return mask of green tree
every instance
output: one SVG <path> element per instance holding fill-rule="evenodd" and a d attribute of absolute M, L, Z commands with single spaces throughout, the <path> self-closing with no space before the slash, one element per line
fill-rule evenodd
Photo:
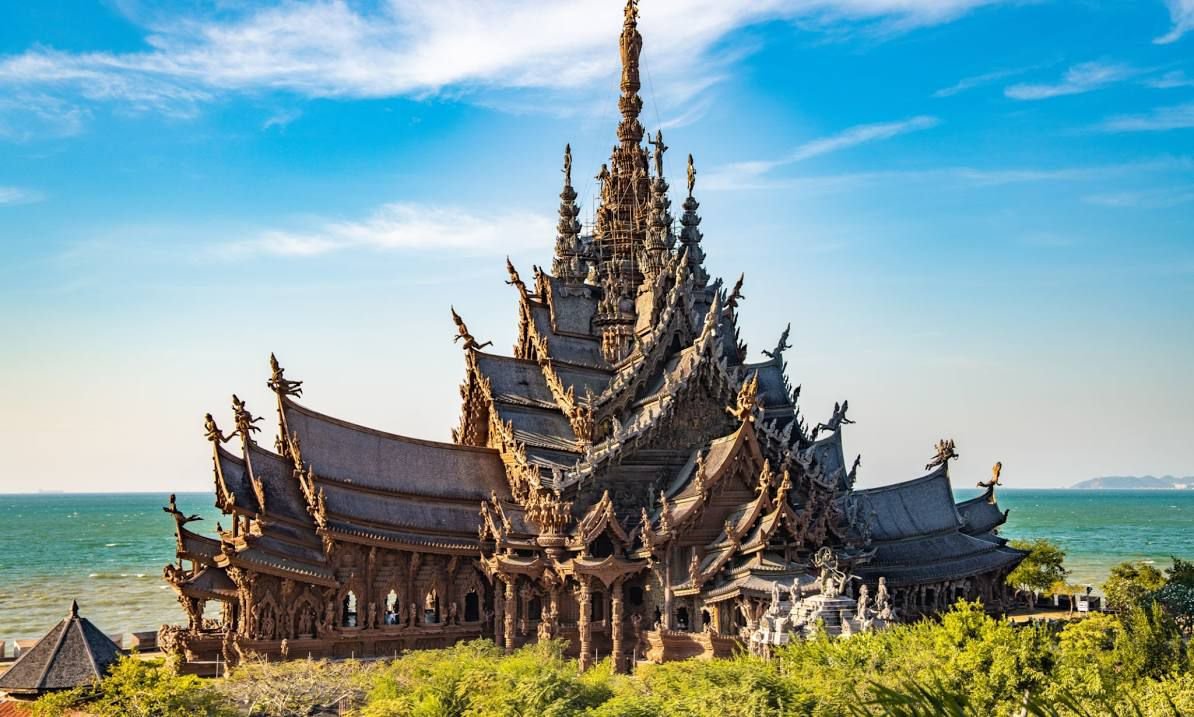
<path fill-rule="evenodd" d="M 1165 576 L 1151 564 L 1128 561 L 1113 567 L 1107 580 L 1103 584 L 1103 591 L 1108 607 L 1117 611 L 1124 612 L 1141 605 L 1156 591 L 1166 584 Z"/>
<path fill-rule="evenodd" d="M 1044 539 L 1038 539 L 1030 541 L 1018 540 L 1011 541 L 1010 546 L 1017 549 L 1027 551 L 1029 555 L 1007 576 L 1006 583 L 1027 594 L 1030 607 L 1035 606 L 1035 598 L 1038 593 L 1046 593 L 1058 583 L 1064 583 L 1069 571 L 1063 567 L 1065 552 L 1056 544 Z"/>

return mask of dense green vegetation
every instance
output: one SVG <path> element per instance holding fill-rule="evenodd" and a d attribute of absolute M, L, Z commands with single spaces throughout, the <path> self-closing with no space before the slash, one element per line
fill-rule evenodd
<path fill-rule="evenodd" d="M 790 646 L 769 662 L 744 655 L 734 659 L 641 666 L 633 676 L 614 675 L 607 661 L 580 675 L 558 643 L 527 647 L 507 657 L 489 641 L 475 641 L 444 650 L 413 652 L 391 661 L 326 663 L 301 661 L 284 664 L 253 663 L 237 669 L 227 679 L 203 681 L 174 675 L 163 662 L 127 659 L 95 689 L 53 696 L 39 703 L 41 715 L 58 714 L 70 704 L 100 715 L 142 715 L 309 714 L 314 706 L 330 706 L 341 700 L 362 717 L 477 717 L 496 715 L 547 717 L 582 715 L 594 717 L 810 715 L 972 715 L 976 716 L 1047 715 L 1115 715 L 1153 717 L 1194 714 L 1194 649 L 1183 639 L 1182 628 L 1159 600 L 1144 600 L 1116 615 L 1100 614 L 1073 623 L 1017 627 L 983 613 L 977 604 L 961 602 L 938 622 L 924 622 L 842 640 L 823 638 Z"/>
<path fill-rule="evenodd" d="M 1006 578 L 1007 583 L 1025 596 L 1030 606 L 1034 605 L 1037 594 L 1048 594 L 1052 592 L 1069 593 L 1065 581 L 1069 572 L 1063 565 L 1065 553 L 1059 546 L 1045 539 L 1030 540 L 1014 540 L 1009 543 L 1010 547 L 1029 552 L 1022 561 Z"/>

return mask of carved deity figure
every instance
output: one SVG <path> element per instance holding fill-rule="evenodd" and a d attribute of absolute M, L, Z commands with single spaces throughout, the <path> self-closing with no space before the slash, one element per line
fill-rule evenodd
<path fill-rule="evenodd" d="M 225 435 L 219 428 L 214 419 L 211 413 L 205 413 L 204 428 L 206 439 L 212 442 L 227 443 L 235 434 Z"/>
<path fill-rule="evenodd" d="M 980 481 L 976 485 L 981 488 L 992 488 L 1001 485 L 1000 478 L 1002 467 L 1002 462 L 996 462 L 992 468 L 992 478 L 988 481 L 984 482 Z"/>
<path fill-rule="evenodd" d="M 507 285 L 514 286 L 522 293 L 526 293 L 526 284 L 522 281 L 518 272 L 508 256 L 506 259 L 506 266 L 508 274 L 510 278 L 505 282 Z"/>
<path fill-rule="evenodd" d="M 791 325 L 789 322 L 782 333 L 776 347 L 770 351 L 766 350 L 761 351 L 763 354 L 773 359 L 779 357 L 786 350 L 792 348 L 791 344 L 787 342 L 790 335 Z"/>
<path fill-rule="evenodd" d="M 285 378 L 283 369 L 276 358 L 275 354 L 271 353 L 270 358 L 271 377 L 267 382 L 267 386 L 276 393 L 289 396 L 297 397 L 301 397 L 302 393 L 302 381 L 289 380 Z"/>
<path fill-rule="evenodd" d="M 408 605 L 409 624 L 412 628 L 416 625 L 417 621 L 417 607 L 414 601 L 411 601 Z"/>
<path fill-rule="evenodd" d="M 738 278 L 727 298 L 725 305 L 725 313 L 728 315 L 737 309 L 739 302 L 746 298 L 742 291 L 744 283 L 744 272 Z"/>
<path fill-rule="evenodd" d="M 941 439 L 935 446 L 936 453 L 932 459 L 926 464 L 925 469 L 930 470 L 946 464 L 949 460 L 959 458 L 954 439 Z"/>
<path fill-rule="evenodd" d="M 861 619 L 865 619 L 869 614 L 870 610 L 869 603 L 869 589 L 864 583 L 859 589 L 856 611 L 857 616 Z"/>
<path fill-rule="evenodd" d="M 802 601 L 802 591 L 798 579 L 794 579 L 788 589 L 790 606 L 795 607 L 798 603 Z"/>
<path fill-rule="evenodd" d="M 492 341 L 488 341 L 482 344 L 478 344 L 474 337 L 468 330 L 467 326 L 463 320 L 452 306 L 451 311 L 452 317 L 457 329 L 457 334 L 454 339 L 454 343 L 463 341 L 463 347 L 466 351 L 471 350 L 479 350 L 492 345 Z"/>
<path fill-rule="evenodd" d="M 232 398 L 232 406 L 235 418 L 235 425 L 243 440 L 252 442 L 252 433 L 262 430 L 255 424 L 265 419 L 261 417 L 254 417 L 247 409 L 243 400 L 239 399 L 237 395 L 233 393 Z"/>
<path fill-rule="evenodd" d="M 176 502 L 176 494 L 169 494 L 168 506 L 163 507 L 163 511 L 172 515 L 179 526 L 192 522 L 204 519 L 196 513 L 186 517 L 177 507 Z"/>
<path fill-rule="evenodd" d="M 687 182 L 688 196 L 692 197 L 695 187 L 696 171 L 692 154 L 688 154 L 687 175 Z"/>

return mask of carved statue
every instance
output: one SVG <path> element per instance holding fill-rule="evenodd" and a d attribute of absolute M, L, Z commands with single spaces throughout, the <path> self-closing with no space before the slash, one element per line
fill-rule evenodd
<path fill-rule="evenodd" d="M 227 443 L 236 433 L 224 435 L 217 425 L 211 413 L 206 413 L 204 421 L 204 429 L 207 440 L 212 442 Z"/>
<path fill-rule="evenodd" d="M 953 439 L 942 439 L 935 444 L 936 455 L 926 464 L 925 469 L 930 470 L 946 464 L 952 459 L 958 458 L 955 443 Z"/>
<path fill-rule="evenodd" d="M 448 605 L 447 622 L 449 625 L 458 624 L 458 607 L 457 602 L 453 601 Z"/>
<path fill-rule="evenodd" d="M 700 559 L 696 552 L 694 551 L 691 557 L 689 565 L 689 581 L 695 586 L 700 584 Z"/>
<path fill-rule="evenodd" d="M 771 600 L 768 612 L 772 614 L 778 614 L 780 601 L 780 590 L 778 582 L 773 581 L 771 585 Z"/>
<path fill-rule="evenodd" d="M 262 430 L 255 424 L 265 419 L 261 417 L 254 417 L 247 409 L 244 403 L 236 394 L 232 394 L 232 407 L 234 412 L 236 429 L 241 435 L 244 440 L 252 442 L 252 433 Z"/>
<path fill-rule="evenodd" d="M 688 196 L 692 197 L 695 185 L 696 173 L 692 154 L 688 154 L 687 175 L 687 182 Z"/>
<path fill-rule="evenodd" d="M 876 606 L 881 609 L 889 604 L 890 600 L 885 577 L 880 577 L 878 580 L 878 585 L 875 600 Z"/>
<path fill-rule="evenodd" d="M 770 351 L 766 350 L 762 351 L 763 354 L 773 359 L 778 357 L 786 350 L 792 347 L 788 342 L 791 328 L 790 322 L 783 331 L 775 348 Z"/>
<path fill-rule="evenodd" d="M 570 144 L 566 144 L 564 156 L 563 171 L 565 175 L 565 185 L 571 185 L 572 158 Z"/>
<path fill-rule="evenodd" d="M 655 147 L 654 157 L 656 176 L 662 179 L 663 175 L 663 159 L 664 153 L 670 148 L 664 143 L 661 130 L 657 130 L 656 136 L 654 140 L 649 140 L 649 144 Z"/>
<path fill-rule="evenodd" d="M 595 178 L 598 182 L 600 190 L 604 190 L 611 176 L 607 165 L 603 163 L 598 173 Z"/>
<path fill-rule="evenodd" d="M 992 488 L 1001 485 L 1000 478 L 1002 467 L 1001 462 L 996 462 L 992 468 L 992 478 L 986 482 L 979 481 L 976 485 L 981 488 Z"/>
<path fill-rule="evenodd" d="M 203 518 L 197 514 L 193 514 L 189 516 L 185 516 L 177 507 L 176 502 L 176 495 L 172 493 L 169 496 L 168 506 L 163 507 L 163 511 L 172 515 L 179 526 L 196 521 L 203 520 Z"/>
<path fill-rule="evenodd" d="M 526 285 L 520 278 L 519 273 L 513 265 L 509 257 L 506 257 L 506 266 L 508 274 L 510 278 L 504 283 L 514 286 L 522 293 L 526 293 Z"/>
<path fill-rule="evenodd" d="M 842 425 L 849 425 L 855 422 L 847 418 L 848 404 L 848 399 L 840 404 L 835 402 L 833 413 L 830 419 L 827 423 L 820 423 L 814 430 L 814 436 L 822 430 L 829 432 L 833 432 L 839 430 Z"/>
<path fill-rule="evenodd" d="M 750 378 L 743 382 L 738 394 L 736 407 L 730 411 L 731 415 L 741 421 L 748 421 L 752 419 L 759 402 L 758 383 L 759 379 L 757 370 Z"/>
<path fill-rule="evenodd" d="M 297 397 L 301 397 L 302 393 L 302 381 L 295 381 L 289 380 L 284 377 L 284 370 L 280 365 L 276 358 L 275 354 L 271 353 L 270 358 L 271 376 L 266 385 L 277 394 Z"/>
<path fill-rule="evenodd" d="M 859 593 L 857 602 L 856 615 L 861 619 L 865 619 L 869 614 L 870 609 L 868 604 L 869 590 L 867 586 L 864 583 L 859 589 Z"/>
<path fill-rule="evenodd" d="M 790 607 L 795 607 L 798 603 L 802 601 L 802 591 L 798 579 L 794 579 L 788 590 Z"/>
<path fill-rule="evenodd" d="M 469 332 L 467 327 L 463 320 L 452 307 L 451 314 L 457 328 L 457 334 L 454 339 L 454 343 L 464 341 L 463 347 L 466 351 L 475 350 L 479 350 L 492 345 L 492 341 L 488 341 L 482 344 L 478 344 L 473 335 Z"/>
<path fill-rule="evenodd" d="M 412 628 L 416 625 L 417 621 L 417 607 L 414 601 L 408 603 L 409 624 Z"/>
<path fill-rule="evenodd" d="M 365 628 L 372 629 L 377 627 L 377 607 L 375 602 L 370 602 L 368 605 Z"/>
<path fill-rule="evenodd" d="M 741 273 L 726 300 L 724 314 L 728 315 L 737 309 L 739 302 L 746 298 L 742 291 L 744 283 L 744 273 Z"/>

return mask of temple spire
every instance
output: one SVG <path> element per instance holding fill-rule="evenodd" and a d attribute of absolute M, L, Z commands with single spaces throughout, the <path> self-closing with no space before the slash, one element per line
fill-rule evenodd
<path fill-rule="evenodd" d="M 603 295 L 595 321 L 602 334 L 602 352 L 608 362 L 617 363 L 630 354 L 635 347 L 636 297 L 645 276 L 640 262 L 647 240 L 650 217 L 651 188 L 648 153 L 642 145 L 644 130 L 638 118 L 643 104 L 638 92 L 641 87 L 639 69 L 642 39 L 637 27 L 638 0 L 628 0 L 625 6 L 624 23 L 619 44 L 622 68 L 619 103 L 621 117 L 617 131 L 619 142 L 613 149 L 608 166 L 602 173 L 600 204 L 597 211 L 593 245 Z"/>
<path fill-rule="evenodd" d="M 638 0 L 627 0 L 624 12 L 624 24 L 620 40 L 620 46 L 622 65 L 622 73 L 620 86 L 622 93 L 619 103 L 622 117 L 618 130 L 618 135 L 624 147 L 637 146 L 643 138 L 643 129 L 638 119 L 643 104 L 638 92 L 641 87 L 639 68 L 639 60 L 642 48 L 642 38 L 637 28 L 638 12 Z"/>
<path fill-rule="evenodd" d="M 585 248 L 580 238 L 581 225 L 577 218 L 580 210 L 576 203 L 577 195 L 571 182 L 572 157 L 569 144 L 565 146 L 563 173 L 564 177 L 562 193 L 560 193 L 559 218 L 557 226 L 557 238 L 552 268 L 553 275 L 568 283 L 582 283 L 588 271 L 584 261 Z"/>
<path fill-rule="evenodd" d="M 700 245 L 703 236 L 698 227 L 702 220 L 697 212 L 700 205 L 693 195 L 695 184 L 696 173 L 693 156 L 688 154 L 687 181 L 688 195 L 683 204 L 684 212 L 681 219 L 681 242 L 693 269 L 693 274 L 698 288 L 706 285 L 709 277 L 703 266 L 705 255 Z"/>

